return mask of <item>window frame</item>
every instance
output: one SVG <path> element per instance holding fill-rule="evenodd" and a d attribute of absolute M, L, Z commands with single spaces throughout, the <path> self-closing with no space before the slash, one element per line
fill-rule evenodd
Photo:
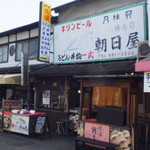
<path fill-rule="evenodd" d="M 17 41 L 16 44 L 17 47 L 15 59 L 17 61 L 21 61 L 21 54 L 19 58 L 18 57 L 17 55 L 19 51 L 18 52 L 18 47 L 19 43 L 21 46 L 20 55 L 21 53 L 23 51 L 29 55 L 29 60 L 35 60 L 36 59 L 37 61 L 37 57 L 38 45 L 38 38 L 36 37 L 37 38 L 33 38 L 25 40 Z M 37 54 L 32 53 L 34 54 L 34 57 L 30 57 L 30 51 L 29 53 L 30 47 L 29 48 L 30 44 L 31 41 L 35 41 L 35 45 L 34 46 L 35 50 L 33 51 Z M 23 46 L 22 45 L 24 44 L 27 43 L 27 49 L 22 50 L 24 49 L 22 48 Z M 37 42 L 37 46 L 36 44 Z"/>
<path fill-rule="evenodd" d="M 7 49 L 7 53 L 6 53 L 7 56 L 6 57 L 6 61 L 3 61 L 3 60 L 1 61 L 1 59 L 0 59 L 0 63 L 7 63 L 8 62 L 8 55 L 9 55 L 9 45 L 8 44 L 2 44 L 2 45 L 0 45 L 0 49 L 1 47 L 5 47 L 6 46 Z M 3 59 L 3 58 L 2 59 Z"/>

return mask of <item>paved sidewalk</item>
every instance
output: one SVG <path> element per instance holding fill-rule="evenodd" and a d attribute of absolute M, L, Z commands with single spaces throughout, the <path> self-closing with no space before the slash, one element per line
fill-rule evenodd
<path fill-rule="evenodd" d="M 52 135 L 52 137 L 50 140 L 47 135 L 43 137 L 43 139 L 42 141 L 40 136 L 33 137 L 35 138 L 28 137 L 28 136 L 15 133 L 9 132 L 1 132 L 0 135 L 0 149 L 3 150 L 75 150 L 75 139 L 74 141 L 75 136 L 71 135 L 67 136 L 61 135 Z"/>

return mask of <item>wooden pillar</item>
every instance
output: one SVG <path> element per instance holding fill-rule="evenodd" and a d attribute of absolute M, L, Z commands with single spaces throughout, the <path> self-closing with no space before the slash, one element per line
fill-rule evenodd
<path fill-rule="evenodd" d="M 65 89 L 64 93 L 65 97 L 65 103 L 66 109 L 65 107 L 65 112 L 69 112 L 69 108 L 68 95 L 69 94 L 68 90 L 69 90 L 68 78 L 69 77 L 65 76 Z"/>
<path fill-rule="evenodd" d="M 79 118 L 82 119 L 82 114 L 83 100 L 83 84 L 81 80 L 80 83 L 80 103 L 79 108 L 80 106 L 80 111 Z"/>
<path fill-rule="evenodd" d="M 127 97 L 127 123 L 129 126 L 130 122 L 130 112 L 131 98 L 131 89 L 130 80 L 127 88 L 128 90 L 127 94 L 128 92 Z"/>

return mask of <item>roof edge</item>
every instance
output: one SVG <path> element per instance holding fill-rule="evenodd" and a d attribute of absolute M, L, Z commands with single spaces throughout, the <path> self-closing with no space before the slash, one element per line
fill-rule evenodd
<path fill-rule="evenodd" d="M 28 31 L 39 27 L 39 21 L 37 21 L 29 24 L 14 28 L 15 29 L 11 29 L 3 32 L 0 32 L 0 38 L 6 36 L 13 34 L 15 34 L 19 32 Z M 58 16 L 55 16 L 51 18 L 52 22 L 51 20 L 52 23 L 57 23 L 58 19 Z"/>
<path fill-rule="evenodd" d="M 66 3 L 62 5 L 52 8 L 52 10 L 53 10 L 57 13 L 60 11 L 58 10 L 64 9 L 69 6 L 73 4 L 80 3 L 78 2 L 84 1 L 86 0 L 75 0 L 68 3 Z"/>

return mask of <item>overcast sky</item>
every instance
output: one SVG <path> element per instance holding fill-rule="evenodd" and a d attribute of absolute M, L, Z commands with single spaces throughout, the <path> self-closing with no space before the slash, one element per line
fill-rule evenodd
<path fill-rule="evenodd" d="M 41 0 L 0 0 L 0 32 L 2 32 L 19 27 L 25 25 L 35 22 L 39 20 L 39 9 L 40 1 L 43 1 Z M 74 0 L 44 0 L 44 1 L 52 6 L 52 8 L 69 2 Z"/>

